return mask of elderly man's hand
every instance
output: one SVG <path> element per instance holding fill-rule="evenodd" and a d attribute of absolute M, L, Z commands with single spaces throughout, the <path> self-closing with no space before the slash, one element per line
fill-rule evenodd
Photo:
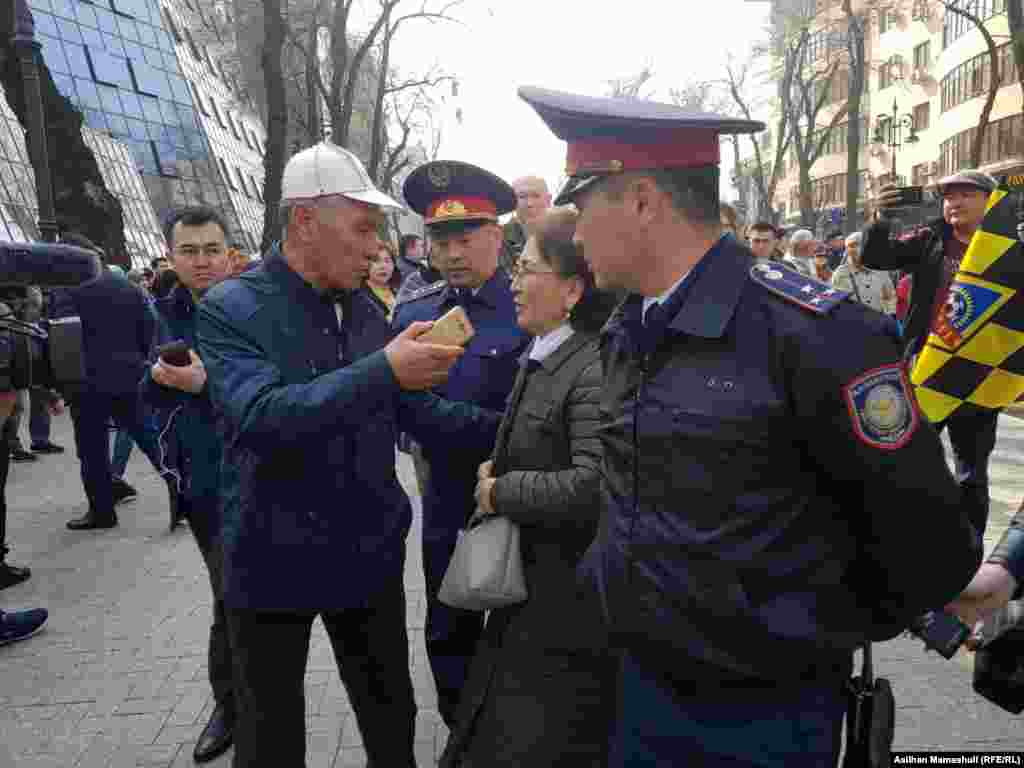
<path fill-rule="evenodd" d="M 193 350 L 188 350 L 191 364 L 187 366 L 175 366 L 160 360 L 152 366 L 151 373 L 153 380 L 162 386 L 193 394 L 199 394 L 205 385 L 207 379 L 203 363 Z"/>
<path fill-rule="evenodd" d="M 878 198 L 875 200 L 876 210 L 876 216 L 880 217 L 884 215 L 894 208 L 899 207 L 903 204 L 903 193 L 901 188 L 894 185 L 886 185 L 881 188 Z"/>
<path fill-rule="evenodd" d="M 0 422 L 6 421 L 10 416 L 16 406 L 17 398 L 17 392 L 13 390 L 0 392 Z"/>
<path fill-rule="evenodd" d="M 978 621 L 987 619 L 1010 601 L 1017 585 L 1016 581 L 1007 569 L 996 563 L 983 563 L 969 584 L 957 599 L 947 606 L 947 611 L 956 614 L 968 627 L 973 627 Z"/>
<path fill-rule="evenodd" d="M 463 349 L 459 347 L 424 343 L 416 340 L 432 327 L 434 323 L 424 322 L 414 322 L 386 346 L 384 350 L 395 377 L 402 389 L 414 391 L 428 389 L 441 385 L 447 380 L 449 370 L 463 353 Z"/>

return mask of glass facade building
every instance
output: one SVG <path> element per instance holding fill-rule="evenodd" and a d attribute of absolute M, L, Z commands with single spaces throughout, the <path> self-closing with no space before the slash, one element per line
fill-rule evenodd
<path fill-rule="evenodd" d="M 263 211 L 262 203 L 264 130 L 250 103 L 188 31 L 192 11 L 165 0 L 29 0 L 43 57 L 59 90 L 84 114 L 84 140 L 93 150 L 107 186 L 123 205 L 126 241 L 134 263 L 143 264 L 164 250 L 160 223 L 171 209 L 184 205 L 206 204 L 220 209 L 230 226 L 229 237 L 245 250 L 255 251 L 259 245 Z M 23 130 L 4 99 L 0 107 L 0 239 L 22 240 L 36 237 L 36 205 L 33 173 L 28 161 Z"/>

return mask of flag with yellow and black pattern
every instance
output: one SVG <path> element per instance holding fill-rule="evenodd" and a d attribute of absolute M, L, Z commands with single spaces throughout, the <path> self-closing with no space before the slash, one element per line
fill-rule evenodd
<path fill-rule="evenodd" d="M 946 315 L 930 335 L 916 362 L 911 375 L 921 409 L 932 422 L 941 422 L 958 409 L 1001 409 L 1024 396 L 1024 250 L 1017 233 L 1018 216 L 1015 197 L 1004 183 L 991 194 L 982 223 L 973 237 L 950 289 Z"/>

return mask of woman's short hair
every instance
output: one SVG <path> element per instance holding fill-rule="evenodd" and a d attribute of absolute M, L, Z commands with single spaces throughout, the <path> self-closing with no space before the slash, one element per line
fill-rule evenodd
<path fill-rule="evenodd" d="M 402 277 L 398 267 L 397 251 L 394 245 L 390 241 L 382 240 L 377 256 L 374 257 L 375 261 L 379 256 L 380 250 L 386 251 L 391 257 L 393 268 L 392 274 L 388 282 L 388 286 L 397 294 L 401 285 Z"/>
<path fill-rule="evenodd" d="M 738 233 L 739 229 L 738 222 L 738 214 L 736 208 L 730 204 L 724 201 L 720 201 L 719 204 L 720 217 L 725 219 L 728 222 L 732 229 Z"/>
<path fill-rule="evenodd" d="M 579 214 L 569 207 L 550 210 L 537 225 L 533 236 L 541 259 L 562 278 L 580 278 L 584 286 L 583 295 L 570 314 L 569 323 L 574 330 L 595 333 L 601 329 L 620 299 L 616 294 L 596 288 L 593 274 L 584 258 L 582 245 L 573 241 Z"/>
<path fill-rule="evenodd" d="M 855 243 L 859 246 L 862 242 L 862 233 L 858 231 L 851 234 L 846 237 L 844 241 L 846 245 L 853 243 Z"/>

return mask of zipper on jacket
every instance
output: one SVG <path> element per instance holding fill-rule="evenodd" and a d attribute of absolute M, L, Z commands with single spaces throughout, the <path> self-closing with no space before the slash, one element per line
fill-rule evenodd
<path fill-rule="evenodd" d="M 627 586 L 631 583 L 633 558 L 632 549 L 635 528 L 640 512 L 640 500 L 639 496 L 640 488 L 639 476 L 640 464 L 639 422 L 641 411 L 642 400 L 647 378 L 649 359 L 649 354 L 643 354 L 640 359 L 640 378 L 634 399 L 633 440 L 633 512 L 629 525 L 629 539 L 627 543 L 627 564 L 625 578 Z"/>

